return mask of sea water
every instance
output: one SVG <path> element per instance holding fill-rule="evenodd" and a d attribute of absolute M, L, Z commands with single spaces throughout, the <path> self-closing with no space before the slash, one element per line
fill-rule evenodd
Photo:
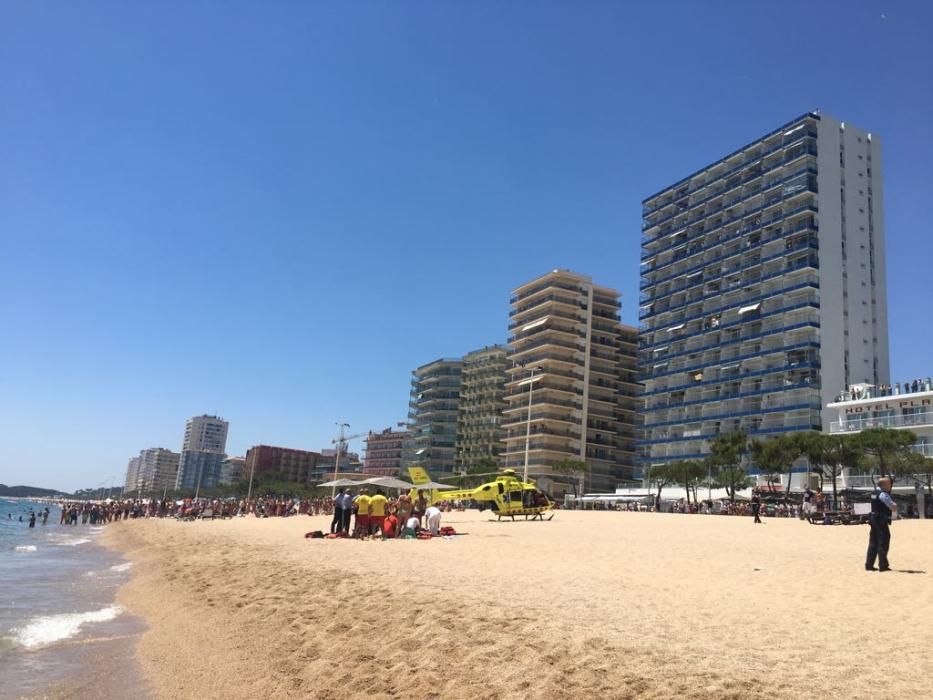
<path fill-rule="evenodd" d="M 133 657 L 135 641 L 142 629 L 142 622 L 128 614 L 116 602 L 117 589 L 129 578 L 131 565 L 118 554 L 98 544 L 103 527 L 60 525 L 59 506 L 21 500 L 0 499 L 0 698 L 42 697 L 50 694 L 83 697 L 147 696 L 141 686 Z M 28 528 L 30 510 L 37 514 L 36 527 Z M 49 506 L 50 513 L 46 526 L 42 524 L 42 510 Z"/>

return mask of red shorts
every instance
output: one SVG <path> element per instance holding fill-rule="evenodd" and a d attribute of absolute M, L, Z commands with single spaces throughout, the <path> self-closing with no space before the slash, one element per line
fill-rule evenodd
<path fill-rule="evenodd" d="M 368 517 L 371 528 L 374 532 L 378 529 L 382 529 L 384 525 L 385 516 L 378 516 L 372 515 Z"/>
<path fill-rule="evenodd" d="M 368 527 L 370 520 L 370 515 L 363 515 L 357 514 L 355 523 L 357 528 Z"/>

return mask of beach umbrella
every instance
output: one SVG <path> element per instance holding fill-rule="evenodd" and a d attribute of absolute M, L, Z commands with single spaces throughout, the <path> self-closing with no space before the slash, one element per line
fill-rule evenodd
<path fill-rule="evenodd" d="M 356 481 L 349 479 L 342 478 L 318 484 L 319 487 L 340 487 L 353 486 L 363 482 Z"/>
<path fill-rule="evenodd" d="M 358 483 L 373 485 L 391 489 L 411 489 L 414 485 L 408 482 L 392 477 L 374 477 Z"/>

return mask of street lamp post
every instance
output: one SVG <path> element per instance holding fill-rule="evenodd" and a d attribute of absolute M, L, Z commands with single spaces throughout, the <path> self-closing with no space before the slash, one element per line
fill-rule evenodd
<path fill-rule="evenodd" d="M 249 482 L 247 500 L 247 509 L 249 506 L 249 502 L 251 498 L 252 487 L 253 483 L 254 471 L 255 463 L 255 459 L 251 461 Z"/>
<path fill-rule="evenodd" d="M 541 371 L 539 367 L 531 367 L 529 378 L 518 383 L 520 384 L 529 383 L 529 394 L 526 427 L 526 435 L 524 457 L 523 482 L 528 483 L 529 459 L 531 427 L 532 400 L 533 394 L 533 383 L 542 377 L 534 375 L 537 371 Z"/>
<path fill-rule="evenodd" d="M 337 422 L 335 423 L 339 428 L 339 433 L 337 438 L 334 473 L 334 482 L 337 482 L 340 457 L 341 451 L 345 443 L 344 428 L 350 427 L 350 424 Z M 336 484 L 332 484 L 332 499 L 334 498 L 336 491 Z"/>

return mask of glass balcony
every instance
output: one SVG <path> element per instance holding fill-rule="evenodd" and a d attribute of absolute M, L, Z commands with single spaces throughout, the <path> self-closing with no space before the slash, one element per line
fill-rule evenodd
<path fill-rule="evenodd" d="M 862 415 L 854 416 L 842 421 L 835 421 L 830 424 L 830 433 L 853 433 L 872 428 L 892 428 L 933 427 L 933 411 L 911 414 L 901 414 L 890 416 L 880 416 Z"/>

